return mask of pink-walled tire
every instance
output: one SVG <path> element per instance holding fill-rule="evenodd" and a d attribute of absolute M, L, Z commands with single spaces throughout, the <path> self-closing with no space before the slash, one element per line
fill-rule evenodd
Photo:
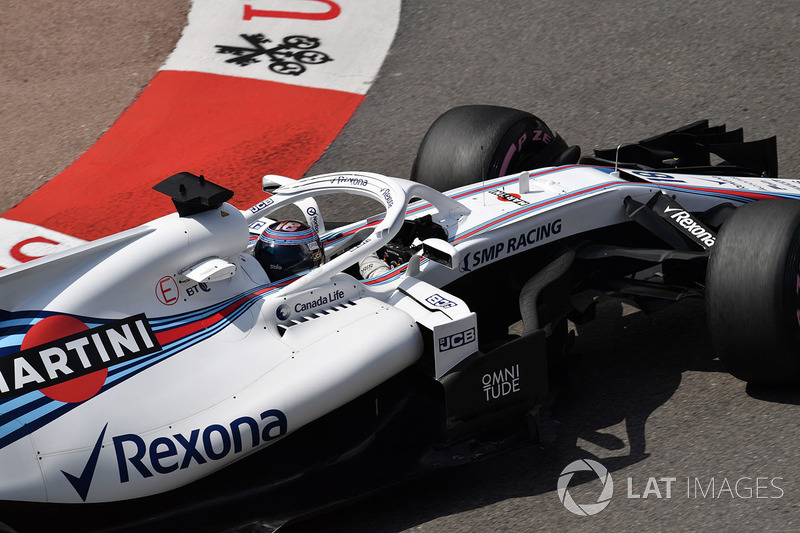
<path fill-rule="evenodd" d="M 731 374 L 747 382 L 764 385 L 800 383 L 800 201 L 780 199 L 759 201 L 739 207 L 722 226 L 710 257 L 706 279 L 706 306 L 708 326 L 715 352 Z"/>
<path fill-rule="evenodd" d="M 453 108 L 441 115 L 431 126 L 420 144 L 412 171 L 411 179 L 442 191 L 522 171 L 558 164 L 568 145 L 560 137 L 555 135 L 541 119 L 529 113 L 511 108 L 483 105 L 470 105 Z"/>

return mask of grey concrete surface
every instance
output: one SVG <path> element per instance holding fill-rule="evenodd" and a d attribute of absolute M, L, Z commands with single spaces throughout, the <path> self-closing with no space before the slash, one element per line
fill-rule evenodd
<path fill-rule="evenodd" d="M 0 212 L 7 210 L 69 165 L 99 138 L 145 87 L 173 48 L 186 21 L 189 0 L 140 0 L 121 2 L 90 0 L 63 2 L 4 0 L 0 7 L 0 160 Z"/>

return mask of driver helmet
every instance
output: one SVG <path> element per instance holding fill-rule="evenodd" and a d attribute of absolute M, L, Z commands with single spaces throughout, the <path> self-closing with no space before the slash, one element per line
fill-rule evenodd
<path fill-rule="evenodd" d="M 272 281 L 276 281 L 297 273 L 318 267 L 325 262 L 324 249 L 316 231 L 304 223 L 290 220 L 271 223 L 261 234 L 255 246 L 253 254 Z"/>

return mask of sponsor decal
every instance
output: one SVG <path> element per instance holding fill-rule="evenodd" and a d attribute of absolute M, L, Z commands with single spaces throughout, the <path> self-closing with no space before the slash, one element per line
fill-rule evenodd
<path fill-rule="evenodd" d="M 770 191 L 771 190 L 795 193 L 800 189 L 800 183 L 796 180 L 787 180 L 763 179 L 750 185 L 751 188 L 758 188 L 762 190 Z M 762 187 L 758 187 L 758 185 L 762 185 Z M 728 180 L 732 182 L 734 180 Z"/>
<path fill-rule="evenodd" d="M 439 338 L 438 343 L 439 351 L 442 352 L 461 347 L 467 345 L 476 341 L 476 331 L 474 327 L 454 334 Z"/>
<path fill-rule="evenodd" d="M 202 292 L 206 293 L 211 292 L 211 288 L 205 283 L 199 283 L 189 287 L 185 289 L 188 297 L 191 297 L 198 294 Z"/>
<path fill-rule="evenodd" d="M 714 246 L 716 237 L 710 230 L 706 228 L 700 223 L 693 218 L 691 214 L 679 207 L 674 207 L 666 206 L 663 213 L 668 216 L 669 219 L 674 221 L 676 226 L 683 229 L 689 235 L 706 249 L 710 248 Z"/>
<path fill-rule="evenodd" d="M 118 467 L 120 483 L 128 483 L 133 475 L 138 475 L 144 478 L 167 474 L 193 466 L 223 459 L 233 454 L 238 454 L 284 435 L 287 431 L 287 418 L 282 411 L 274 409 L 261 412 L 259 421 L 249 416 L 242 416 L 225 425 L 215 424 L 192 430 L 187 434 L 179 433 L 156 437 L 148 441 L 139 435 L 131 434 L 118 435 L 112 438 Z"/>
<path fill-rule="evenodd" d="M 487 191 L 491 194 L 497 196 L 500 201 L 506 202 L 510 202 L 520 206 L 525 206 L 529 205 L 529 202 L 523 200 L 519 194 L 513 193 L 508 193 L 499 189 Z"/>
<path fill-rule="evenodd" d="M 294 311 L 298 313 L 320 307 L 341 299 L 346 295 L 343 291 L 337 289 L 331 292 L 326 295 L 322 295 L 312 300 L 303 302 L 299 302 L 294 305 Z"/>
<path fill-rule="evenodd" d="M 385 188 L 380 191 L 388 207 L 392 207 L 393 205 L 393 199 L 391 193 L 391 191 L 387 188 Z"/>
<path fill-rule="evenodd" d="M 250 208 L 250 212 L 255 213 L 267 208 L 274 203 L 274 198 L 270 198 L 255 205 Z M 249 226 L 253 228 L 253 225 Z"/>
<path fill-rule="evenodd" d="M 291 309 L 289 305 L 285 304 L 280 304 L 276 310 L 276 316 L 278 320 L 287 320 L 291 315 Z"/>
<path fill-rule="evenodd" d="M 215 424 L 192 430 L 187 434 L 177 433 L 167 436 L 158 436 L 148 441 L 139 435 L 125 434 L 114 436 L 112 440 L 119 476 L 120 483 L 128 483 L 134 475 L 144 479 L 166 474 L 215 461 L 249 450 L 286 434 L 287 430 L 287 418 L 281 410 L 271 409 L 261 413 L 258 420 L 250 416 L 242 416 L 225 425 Z M 61 471 L 83 501 L 86 501 L 100 455 L 104 436 L 109 426 L 106 422 L 80 475 Z"/>
<path fill-rule="evenodd" d="M 768 190 L 760 185 L 769 183 L 769 180 L 761 179 L 755 184 L 746 179 L 735 177 L 725 177 L 725 181 L 720 183 L 737 188 L 735 189 L 746 190 L 750 189 L 761 190 Z M 776 190 L 786 190 L 778 187 L 771 187 Z"/>
<path fill-rule="evenodd" d="M 674 228 L 681 232 L 684 236 L 704 250 L 707 250 L 714 246 L 716 240 L 716 236 L 714 232 L 696 219 L 671 197 L 663 193 L 658 193 L 649 200 L 647 205 L 657 214 L 665 220 Z"/>
<path fill-rule="evenodd" d="M 319 233 L 320 220 L 319 217 L 318 212 L 316 208 L 312 206 L 306 209 L 306 213 L 310 222 L 310 226 L 313 228 L 314 232 Z M 317 242 L 314 242 L 315 247 Z"/>
<path fill-rule="evenodd" d="M 482 384 L 486 402 L 490 402 L 520 391 L 520 374 L 519 363 L 498 371 L 487 373 L 482 376 Z"/>
<path fill-rule="evenodd" d="M 333 60 L 329 55 L 317 49 L 322 42 L 318 38 L 299 35 L 285 37 L 281 43 L 272 45 L 268 44 L 274 42 L 262 34 L 242 34 L 241 36 L 250 46 L 238 46 L 216 45 L 217 53 L 222 54 L 233 55 L 226 62 L 244 67 L 261 62 L 261 58 L 267 60 L 269 70 L 277 74 L 298 76 L 304 73 L 307 69 L 306 65 L 317 65 L 329 62 Z"/>
<path fill-rule="evenodd" d="M 433 306 L 446 309 L 447 308 L 455 307 L 458 304 L 438 294 L 434 294 L 426 298 L 425 301 Z"/>
<path fill-rule="evenodd" d="M 560 218 L 556 220 L 541 226 L 536 227 L 525 233 L 521 233 L 519 236 L 510 238 L 507 242 L 507 253 L 513 253 L 519 249 L 525 248 L 526 246 L 536 244 L 560 233 L 562 229 L 562 222 Z"/>
<path fill-rule="evenodd" d="M 701 182 L 710 183 L 716 186 L 731 186 L 742 189 L 753 188 L 760 190 L 766 190 L 761 186 L 769 180 L 759 179 L 753 183 L 749 180 L 726 176 L 701 176 L 693 175 L 689 176 L 673 175 L 662 173 L 645 171 L 629 170 L 624 171 L 652 182 L 677 183 L 687 184 L 688 183 Z"/>
<path fill-rule="evenodd" d="M 157 283 L 155 289 L 155 294 L 160 303 L 164 305 L 171 306 L 178 302 L 180 293 L 178 285 L 174 278 L 171 276 L 163 276 Z"/>
<path fill-rule="evenodd" d="M 263 228 L 267 226 L 267 221 L 259 220 L 249 225 L 249 232 L 252 234 L 259 234 L 262 232 Z"/>
<path fill-rule="evenodd" d="M 103 440 L 108 424 L 106 423 L 97 440 L 93 448 L 88 461 L 79 476 L 68 473 L 63 470 L 61 472 L 71 484 L 83 501 L 86 501 L 98 460 L 102 445 Z"/>
<path fill-rule="evenodd" d="M 481 250 L 465 255 L 460 267 L 460 272 L 468 272 L 485 264 L 488 264 L 508 255 L 522 251 L 526 247 L 546 241 L 552 237 L 561 233 L 562 229 L 562 219 L 557 220 L 533 228 L 527 232 L 521 233 L 517 236 L 513 236 L 505 242 L 498 242 Z"/>
<path fill-rule="evenodd" d="M 340 184 L 353 185 L 363 187 L 368 187 L 369 183 L 368 179 L 349 176 L 340 176 L 330 180 L 331 184 Z"/>
<path fill-rule="evenodd" d="M 686 181 L 675 176 L 663 173 L 645 171 L 629 170 L 625 171 L 638 176 L 644 178 L 649 181 L 657 182 L 678 183 L 686 183 Z"/>
<path fill-rule="evenodd" d="M 57 400 L 60 396 L 58 389 L 52 391 L 51 387 L 82 377 L 92 375 L 92 384 L 87 384 L 85 379 L 79 382 L 81 386 L 75 398 L 75 391 L 66 391 L 65 401 L 82 401 L 96 394 L 105 381 L 105 369 L 119 363 L 157 352 L 161 347 L 155 337 L 144 314 L 140 314 L 90 329 L 72 317 L 51 317 L 59 320 L 58 325 L 51 322 L 43 326 L 48 328 L 47 336 L 61 328 L 84 329 L 41 344 L 35 340 L 42 330 L 35 331 L 32 327 L 22 345 L 22 351 L 0 358 L 0 400 L 41 389 L 47 395 Z"/>
<path fill-rule="evenodd" d="M 352 254 L 352 252 L 362 247 L 367 245 L 373 241 L 373 237 L 371 236 L 362 241 L 362 242 L 354 246 L 347 252 Z"/>

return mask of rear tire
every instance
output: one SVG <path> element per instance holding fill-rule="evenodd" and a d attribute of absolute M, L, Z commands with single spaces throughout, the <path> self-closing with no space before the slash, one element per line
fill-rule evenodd
<path fill-rule="evenodd" d="M 544 122 L 532 114 L 511 108 L 482 105 L 470 105 L 451 109 L 439 117 L 431 126 L 420 145 L 412 171 L 411 179 L 442 191 L 530 169 L 557 164 L 560 156 L 567 148 L 566 143 L 551 131 Z"/>
<path fill-rule="evenodd" d="M 800 201 L 786 199 L 759 201 L 739 207 L 722 226 L 710 257 L 707 273 L 706 300 L 708 326 L 715 351 L 730 373 L 740 379 L 756 384 L 800 383 Z"/>

